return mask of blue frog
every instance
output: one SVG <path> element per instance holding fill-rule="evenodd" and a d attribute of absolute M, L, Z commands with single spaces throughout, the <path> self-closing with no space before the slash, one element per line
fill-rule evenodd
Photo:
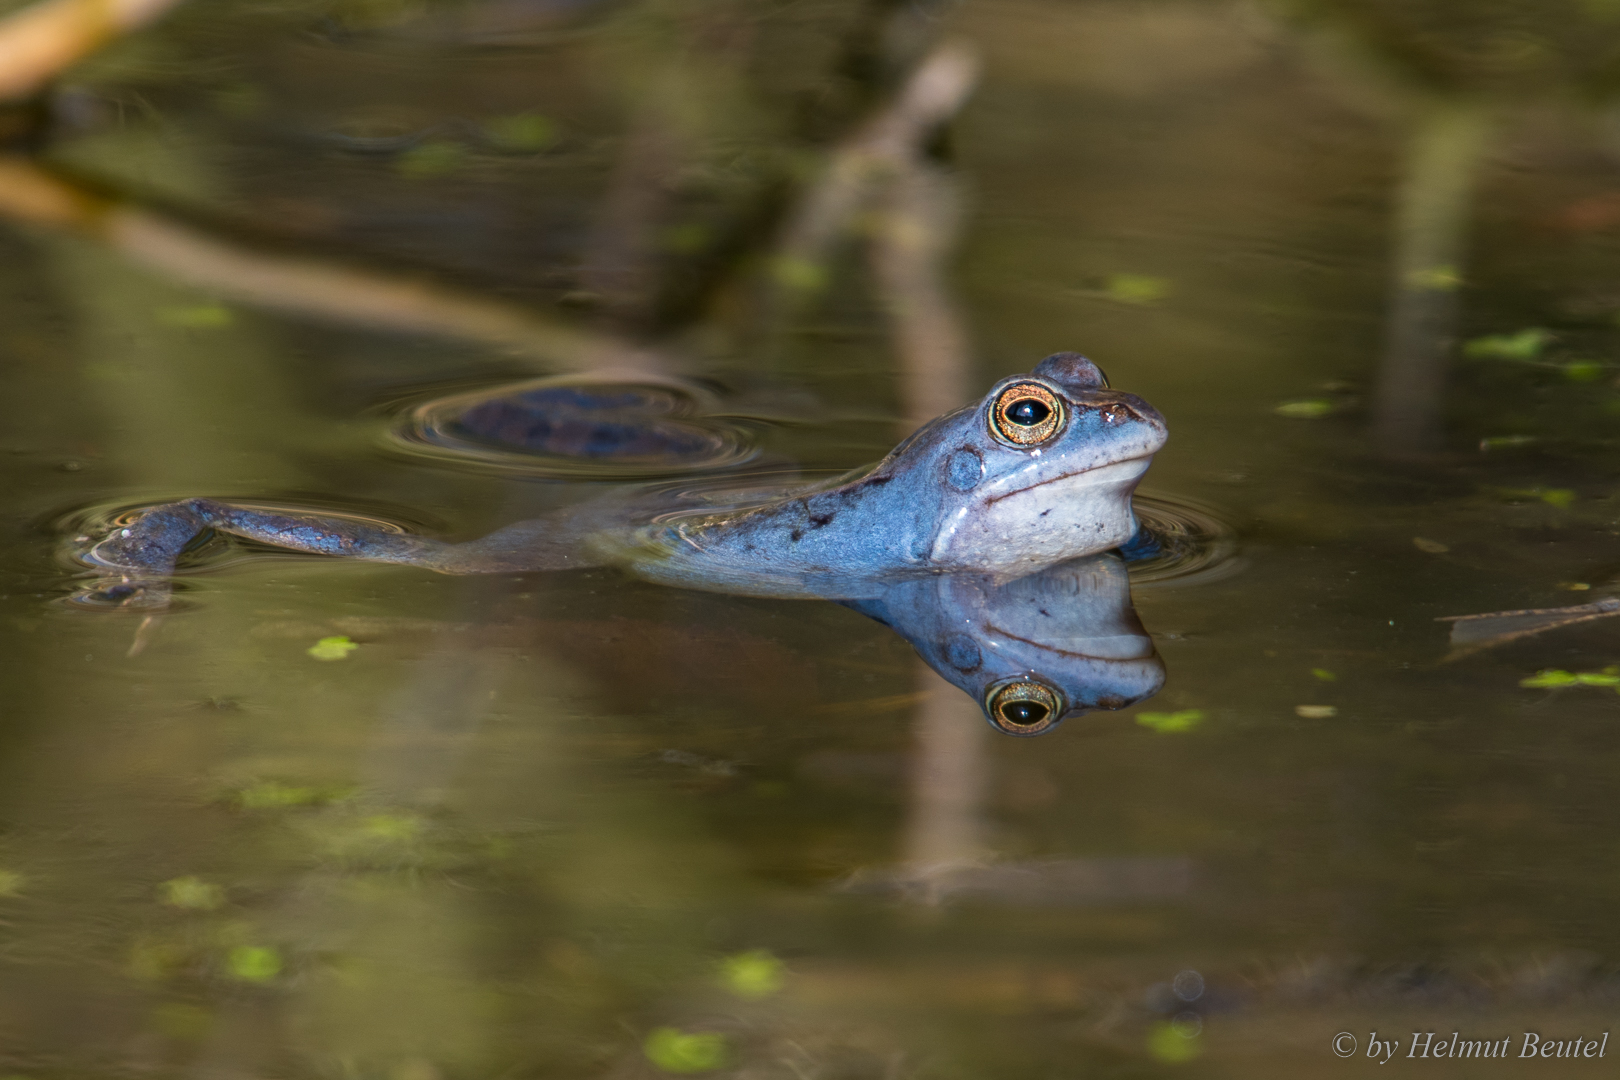
<path fill-rule="evenodd" d="M 148 608 L 165 605 L 177 556 L 212 529 L 295 550 L 417 566 L 455 575 L 616 566 L 657 583 L 738 594 L 837 600 L 890 627 L 910 641 L 929 665 L 976 700 L 995 728 L 1018 737 L 1044 733 L 1068 716 L 1129 705 L 1158 691 L 1164 667 L 1132 608 L 1124 560 L 1153 555 L 1157 540 L 1136 522 L 1131 494 L 1167 435 L 1163 418 L 1141 398 L 1110 389 L 1100 369 L 1076 353 L 1045 358 L 1030 374 L 1003 379 L 979 403 L 940 417 L 909 436 L 877 465 L 850 478 L 719 508 L 692 485 L 632 487 L 578 506 L 509 526 L 476 541 L 448 543 L 342 517 L 275 511 L 200 498 L 153 507 L 95 544 L 85 557 L 107 576 L 89 591 L 99 601 Z M 725 451 L 725 436 L 683 414 L 675 398 L 643 387 L 588 391 L 571 386 L 545 385 L 447 403 L 452 442 L 489 444 L 557 458 L 586 457 L 633 463 L 703 461 Z"/>
<path fill-rule="evenodd" d="M 96 593 L 101 599 L 161 607 L 178 555 L 201 534 L 213 529 L 289 549 L 420 567 L 451 574 L 504 573 L 615 565 L 643 578 L 669 585 L 746 595 L 840 599 L 876 597 L 900 579 L 966 572 L 1008 581 L 1074 558 L 1123 547 L 1138 554 L 1152 542 L 1139 534 L 1130 495 L 1167 437 L 1165 421 L 1147 401 L 1110 388 L 1099 367 L 1076 353 L 1047 357 L 1031 373 L 1002 379 L 980 402 L 940 417 L 911 434 L 876 466 L 842 482 L 792 491 L 763 504 L 715 510 L 657 489 L 628 489 L 587 504 L 506 527 L 478 540 L 453 544 L 340 517 L 278 512 L 200 498 L 153 507 L 95 544 L 86 559 L 111 574 Z M 589 445 L 578 417 L 546 428 L 545 437 Z M 485 427 L 508 430 L 516 420 L 503 416 Z"/>

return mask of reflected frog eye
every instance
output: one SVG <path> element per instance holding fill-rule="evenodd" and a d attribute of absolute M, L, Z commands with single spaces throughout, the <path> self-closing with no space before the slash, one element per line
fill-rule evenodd
<path fill-rule="evenodd" d="M 1010 385 L 998 396 L 990 412 L 990 426 L 993 434 L 999 439 L 1017 446 L 1035 446 L 1050 440 L 1062 427 L 1064 420 L 1064 408 L 1060 399 L 1044 386 L 1036 383 Z"/>
<path fill-rule="evenodd" d="M 1042 683 L 1026 679 L 1001 684 L 991 689 L 985 704 L 986 711 L 993 725 L 1007 734 L 1025 736 L 1041 734 L 1055 727 L 1063 712 L 1062 700 L 1054 690 Z"/>

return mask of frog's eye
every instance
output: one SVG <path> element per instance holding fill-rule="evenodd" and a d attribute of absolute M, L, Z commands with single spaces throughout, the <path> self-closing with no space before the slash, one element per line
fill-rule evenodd
<path fill-rule="evenodd" d="M 1065 419 L 1063 403 L 1055 394 L 1039 383 L 1021 383 L 1007 387 L 996 399 L 990 411 L 990 426 L 993 434 L 1002 441 L 1023 447 L 1035 446 L 1050 440 L 1062 427 Z"/>
<path fill-rule="evenodd" d="M 985 709 L 993 725 L 1006 734 L 1025 736 L 1041 734 L 1056 726 L 1063 713 L 1062 701 L 1056 691 L 1042 683 L 1029 679 L 1024 679 L 1000 684 L 992 689 L 985 702 Z"/>

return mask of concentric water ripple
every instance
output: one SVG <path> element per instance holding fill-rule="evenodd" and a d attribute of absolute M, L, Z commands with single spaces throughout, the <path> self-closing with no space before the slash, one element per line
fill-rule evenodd
<path fill-rule="evenodd" d="M 1238 558 L 1235 531 L 1208 506 L 1180 497 L 1153 492 L 1138 491 L 1133 498 L 1133 506 L 1139 521 L 1157 537 L 1162 549 L 1159 554 L 1130 565 L 1132 587 L 1149 587 L 1170 584 L 1204 583 L 1222 579 L 1240 571 L 1244 563 Z"/>

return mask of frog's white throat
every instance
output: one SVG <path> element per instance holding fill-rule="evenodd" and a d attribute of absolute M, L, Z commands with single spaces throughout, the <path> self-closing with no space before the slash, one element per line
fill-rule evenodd
<path fill-rule="evenodd" d="M 1137 529 L 1130 496 L 1151 462 L 1152 454 L 1037 480 L 1016 473 L 973 493 L 975 497 L 943 519 L 930 552 L 930 562 L 943 569 L 971 569 L 993 571 L 999 576 L 1016 577 L 1071 558 L 1113 549 L 1127 542 Z"/>

